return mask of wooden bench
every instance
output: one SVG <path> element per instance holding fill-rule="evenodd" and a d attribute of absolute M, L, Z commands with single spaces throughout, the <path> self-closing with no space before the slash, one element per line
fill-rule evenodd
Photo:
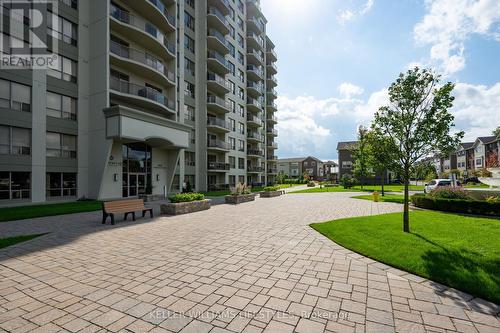
<path fill-rule="evenodd" d="M 114 225 L 115 223 L 115 214 L 124 213 L 124 220 L 126 220 L 129 214 L 132 214 L 133 220 L 134 222 L 136 217 L 134 212 L 142 211 L 142 217 L 144 217 L 147 211 L 148 213 L 149 211 L 151 219 L 153 216 L 153 209 L 151 208 L 145 207 L 143 199 L 126 199 L 128 200 L 123 200 L 103 202 L 102 211 L 103 213 L 102 224 L 105 224 L 108 217 L 108 215 L 111 219 L 111 224 Z"/>

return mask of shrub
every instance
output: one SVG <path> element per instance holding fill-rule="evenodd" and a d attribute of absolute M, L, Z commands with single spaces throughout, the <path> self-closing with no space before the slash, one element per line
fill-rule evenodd
<path fill-rule="evenodd" d="M 340 185 L 336 184 L 326 184 L 323 186 L 328 187 L 337 187 Z"/>
<path fill-rule="evenodd" d="M 429 192 L 428 196 L 431 198 L 438 199 L 470 199 L 470 194 L 460 187 L 450 187 L 446 186 L 448 187 L 438 187 Z"/>
<path fill-rule="evenodd" d="M 269 192 L 274 191 L 278 191 L 280 189 L 279 186 L 267 186 L 263 188 L 264 191 Z"/>
<path fill-rule="evenodd" d="M 485 199 L 488 203 L 499 203 L 500 205 L 500 196 L 490 196 Z"/>
<path fill-rule="evenodd" d="M 300 179 L 284 179 L 283 182 L 283 184 L 306 184 L 307 182 L 306 180 Z"/>
<path fill-rule="evenodd" d="M 245 183 L 238 183 L 235 187 L 231 187 L 230 189 L 231 195 L 237 195 L 250 194 L 251 192 L 251 186 L 250 186 Z"/>
<path fill-rule="evenodd" d="M 307 183 L 307 187 L 315 187 L 316 185 L 314 181 L 310 181 Z"/>
<path fill-rule="evenodd" d="M 343 175 L 340 181 L 340 183 L 344 188 L 345 189 L 349 189 L 356 185 L 356 180 L 351 176 L 346 174 L 344 175 Z"/>
<path fill-rule="evenodd" d="M 170 202 L 173 203 L 179 203 L 186 202 L 199 201 L 204 200 L 205 196 L 201 193 L 180 193 L 169 197 Z"/>
<path fill-rule="evenodd" d="M 454 199 L 432 198 L 422 194 L 416 194 L 411 197 L 412 204 L 417 207 L 426 209 L 459 213 L 463 213 L 481 215 L 500 216 L 500 202 L 477 201 L 469 199 Z"/>

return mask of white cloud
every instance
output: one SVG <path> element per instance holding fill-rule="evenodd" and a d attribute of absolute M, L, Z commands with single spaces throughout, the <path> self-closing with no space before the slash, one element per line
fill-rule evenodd
<path fill-rule="evenodd" d="M 457 83 L 454 92 L 455 99 L 454 106 L 451 111 L 455 117 L 456 129 L 465 131 L 465 140 L 472 141 L 479 136 L 486 136 L 491 135 L 492 130 L 500 125 L 500 82 L 490 87 L 482 85 L 475 85 L 464 83 Z"/>
<path fill-rule="evenodd" d="M 365 15 L 366 14 L 370 11 L 374 4 L 374 0 L 367 0 L 360 9 L 352 9 L 340 10 L 338 15 L 337 18 L 338 22 L 343 25 L 349 21 L 350 21 L 356 17 Z"/>
<path fill-rule="evenodd" d="M 351 83 L 345 82 L 344 82 L 339 85 L 338 89 L 340 93 L 343 97 L 349 98 L 353 96 L 361 95 L 364 91 L 363 88 L 360 87 Z"/>
<path fill-rule="evenodd" d="M 422 20 L 414 28 L 414 37 L 417 42 L 423 45 L 431 45 L 430 54 L 431 61 L 439 67 L 446 74 L 450 74 L 458 72 L 465 68 L 466 62 L 464 54 L 465 46 L 465 42 L 471 34 L 477 34 L 500 40 L 500 33 L 499 26 L 495 24 L 500 20 L 500 1 L 496 0 L 426 0 L 427 13 Z"/>

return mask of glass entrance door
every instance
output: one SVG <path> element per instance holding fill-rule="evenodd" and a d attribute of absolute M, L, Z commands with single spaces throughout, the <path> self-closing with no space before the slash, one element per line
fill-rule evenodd
<path fill-rule="evenodd" d="M 146 174 L 142 173 L 129 173 L 128 176 L 128 196 L 130 197 L 134 197 L 140 195 L 146 194 Z"/>

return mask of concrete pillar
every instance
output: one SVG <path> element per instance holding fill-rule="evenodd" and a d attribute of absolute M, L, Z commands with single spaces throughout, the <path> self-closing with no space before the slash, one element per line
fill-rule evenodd
<path fill-rule="evenodd" d="M 46 69 L 35 69 L 33 72 L 32 97 L 32 144 L 32 171 L 31 176 L 32 198 L 32 202 L 44 202 L 46 198 Z"/>

